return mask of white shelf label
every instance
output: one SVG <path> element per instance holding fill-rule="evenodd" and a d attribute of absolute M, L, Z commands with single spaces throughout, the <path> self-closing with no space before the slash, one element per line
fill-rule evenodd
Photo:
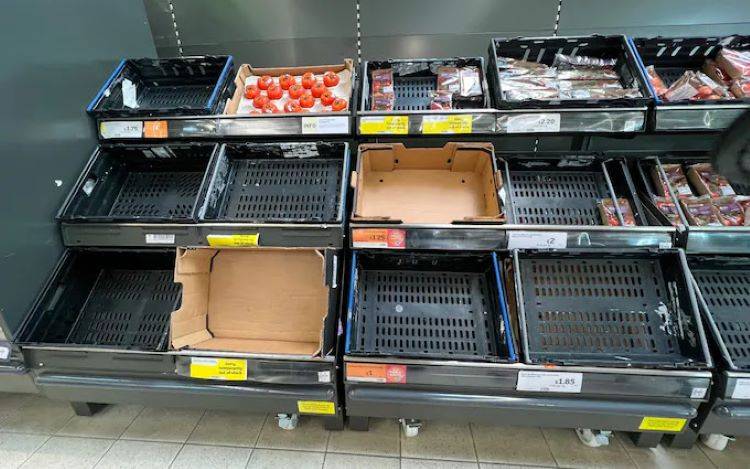
<path fill-rule="evenodd" d="M 693 388 L 691 394 L 691 399 L 701 399 L 705 397 L 707 390 L 707 388 L 703 387 L 696 387 L 698 388 Z"/>
<path fill-rule="evenodd" d="M 349 122 L 347 116 L 332 116 L 330 117 L 302 117 L 302 134 L 348 134 L 349 130 Z"/>
<path fill-rule="evenodd" d="M 750 399 L 750 379 L 746 378 L 741 379 L 737 379 L 736 384 L 731 397 L 733 399 Z"/>
<path fill-rule="evenodd" d="M 100 134 L 103 139 L 130 138 L 142 138 L 143 134 L 143 121 L 105 121 L 100 123 Z"/>
<path fill-rule="evenodd" d="M 10 346 L 6 344 L 0 344 L 0 360 L 5 361 L 9 359 L 10 355 Z"/>
<path fill-rule="evenodd" d="M 559 113 L 535 113 L 533 114 L 523 114 L 511 115 L 508 117 L 506 129 L 507 133 L 535 133 L 560 132 L 560 122 L 561 118 Z"/>
<path fill-rule="evenodd" d="M 565 249 L 567 246 L 567 232 L 529 231 L 508 231 L 508 249 Z"/>
<path fill-rule="evenodd" d="M 550 392 L 561 393 L 581 393 L 583 373 L 560 372 L 528 371 L 519 371 L 517 385 L 517 390 L 522 391 Z"/>
<path fill-rule="evenodd" d="M 330 371 L 319 371 L 318 374 L 318 381 L 322 383 L 330 383 L 331 381 L 331 375 Z"/>
<path fill-rule="evenodd" d="M 145 234 L 145 240 L 146 244 L 170 244 L 170 245 L 175 243 L 175 234 Z"/>
<path fill-rule="evenodd" d="M 127 79 L 124 79 L 121 86 L 122 88 L 122 95 L 123 105 L 129 108 L 133 109 L 138 108 L 137 96 L 137 92 L 136 85 L 131 81 Z"/>

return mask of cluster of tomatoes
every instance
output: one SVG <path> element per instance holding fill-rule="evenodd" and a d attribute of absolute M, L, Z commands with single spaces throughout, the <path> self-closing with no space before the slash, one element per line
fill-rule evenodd
<path fill-rule="evenodd" d="M 258 110 L 253 112 L 274 113 L 301 113 L 315 106 L 315 100 L 320 99 L 322 106 L 330 106 L 333 111 L 341 111 L 346 109 L 348 102 L 344 99 L 335 97 L 330 88 L 336 87 L 341 79 L 335 72 L 329 71 L 323 75 L 322 81 L 317 79 L 313 73 L 308 72 L 303 75 L 299 84 L 296 77 L 288 74 L 280 75 L 276 84 L 270 75 L 264 75 L 259 78 L 256 84 L 246 86 L 244 93 L 245 98 L 252 100 L 253 107 Z M 273 101 L 281 99 L 286 91 L 290 99 L 284 105 L 282 110 Z"/>

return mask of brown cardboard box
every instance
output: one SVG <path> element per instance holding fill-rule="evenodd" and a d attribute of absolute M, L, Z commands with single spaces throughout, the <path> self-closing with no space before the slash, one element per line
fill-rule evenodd
<path fill-rule="evenodd" d="M 358 171 L 352 178 L 355 189 L 355 206 L 352 221 L 378 221 L 399 223 L 446 224 L 457 222 L 503 222 L 498 192 L 502 185 L 501 173 L 495 171 L 493 163 L 494 154 L 492 145 L 488 143 L 448 143 L 442 148 L 405 148 L 403 144 L 366 144 L 359 147 Z"/>
<path fill-rule="evenodd" d="M 352 90 L 351 90 L 354 74 L 354 67 L 352 59 L 345 59 L 343 64 L 314 66 L 286 67 L 255 68 L 248 64 L 244 64 L 240 66 L 234 81 L 236 86 L 235 92 L 232 97 L 228 99 L 224 110 L 224 115 L 232 115 L 236 114 L 245 89 L 245 82 L 248 77 L 252 75 L 269 75 L 273 77 L 277 77 L 284 74 L 289 74 L 295 76 L 300 76 L 307 72 L 311 72 L 315 74 L 322 74 L 329 70 L 338 73 L 342 71 L 347 71 L 350 79 L 341 81 L 349 83 L 349 89 L 345 93 L 349 102 L 350 110 L 353 105 L 351 102 Z"/>
<path fill-rule="evenodd" d="M 323 325 L 328 312 L 329 290 L 325 282 L 325 262 L 323 254 L 313 249 L 244 249 L 178 248 L 176 257 L 175 281 L 183 286 L 181 307 L 171 315 L 171 344 L 174 349 L 187 348 L 205 350 L 276 354 L 314 355 L 321 352 Z"/>

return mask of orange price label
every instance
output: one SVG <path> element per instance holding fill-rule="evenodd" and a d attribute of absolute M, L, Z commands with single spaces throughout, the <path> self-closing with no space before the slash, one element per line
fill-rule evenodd
<path fill-rule="evenodd" d="M 403 365 L 377 364 L 363 363 L 347 363 L 346 368 L 346 377 L 348 381 L 382 383 L 394 383 L 405 384 L 407 375 L 407 367 Z"/>
<path fill-rule="evenodd" d="M 352 237 L 352 243 L 354 248 L 379 248 L 402 249 L 406 249 L 406 231 L 402 229 L 368 228 L 359 228 L 353 230 Z"/>
<path fill-rule="evenodd" d="M 168 138 L 168 125 L 167 121 L 161 120 L 153 120 L 151 121 L 144 121 L 144 125 L 143 134 L 144 138 Z"/>

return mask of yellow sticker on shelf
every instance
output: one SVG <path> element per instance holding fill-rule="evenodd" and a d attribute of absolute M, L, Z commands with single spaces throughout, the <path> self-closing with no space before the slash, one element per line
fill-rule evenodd
<path fill-rule="evenodd" d="M 190 365 L 190 378 L 209 379 L 231 381 L 242 381 L 247 380 L 247 361 L 243 359 L 207 358 L 200 357 L 192 357 Z"/>
<path fill-rule="evenodd" d="M 450 115 L 428 116 L 423 116 L 422 127 L 422 134 L 451 134 L 472 133 L 472 115 Z"/>
<path fill-rule="evenodd" d="M 335 415 L 336 411 L 335 405 L 333 402 L 325 401 L 298 401 L 298 411 L 302 414 L 332 415 Z"/>
<path fill-rule="evenodd" d="M 259 246 L 259 233 L 254 234 L 245 234 L 223 235 L 207 235 L 207 239 L 209 246 L 216 247 L 255 247 Z"/>
<path fill-rule="evenodd" d="M 685 418 L 655 417 L 647 416 L 643 418 L 639 427 L 639 430 L 667 432 L 681 432 L 687 421 Z"/>
<path fill-rule="evenodd" d="M 409 121 L 408 116 L 366 116 L 360 118 L 359 129 L 361 134 L 408 134 L 409 126 Z"/>

